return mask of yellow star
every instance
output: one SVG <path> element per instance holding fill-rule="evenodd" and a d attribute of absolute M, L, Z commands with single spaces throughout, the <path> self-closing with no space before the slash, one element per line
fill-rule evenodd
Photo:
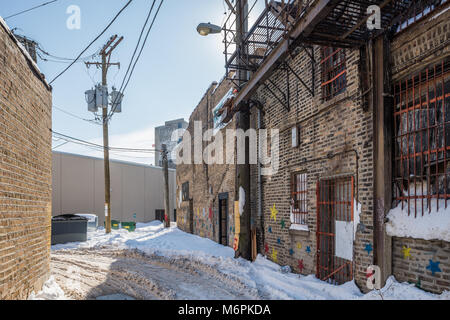
<path fill-rule="evenodd" d="M 278 254 L 277 250 L 273 249 L 272 258 L 274 262 L 277 262 L 277 252 Z"/>
<path fill-rule="evenodd" d="M 297 244 L 297 248 L 300 249 L 302 248 L 302 245 L 299 241 Z"/>
<path fill-rule="evenodd" d="M 271 210 L 271 219 L 272 219 L 276 222 L 278 211 L 276 208 L 275 204 L 274 203 L 273 208 L 269 209 Z"/>
<path fill-rule="evenodd" d="M 407 248 L 406 246 L 403 246 L 402 252 L 403 250 L 404 259 L 407 259 L 411 257 L 411 252 L 410 254 L 411 248 Z"/>

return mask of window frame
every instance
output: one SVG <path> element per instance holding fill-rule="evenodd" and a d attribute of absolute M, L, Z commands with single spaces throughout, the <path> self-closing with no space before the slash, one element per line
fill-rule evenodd
<path fill-rule="evenodd" d="M 292 215 L 291 220 L 291 224 L 302 225 L 308 225 L 309 206 L 308 205 L 308 195 L 309 191 L 308 184 L 308 173 L 305 171 L 297 171 L 291 173 L 290 178 L 290 188 L 291 210 Z M 304 179 L 300 178 L 300 181 L 297 177 L 299 176 L 304 176 Z M 298 183 L 300 183 L 300 191 Z M 296 198 L 300 195 L 300 199 Z"/>

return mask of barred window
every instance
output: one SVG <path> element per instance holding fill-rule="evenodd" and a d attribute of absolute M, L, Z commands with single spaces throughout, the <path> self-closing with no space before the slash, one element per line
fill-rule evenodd
<path fill-rule="evenodd" d="M 346 57 L 345 49 L 340 48 L 326 47 L 322 47 L 322 58 L 321 62 L 322 72 L 322 79 L 321 83 L 322 89 L 322 98 L 326 101 L 331 99 L 341 93 L 345 91 L 347 84 L 347 80 Z"/>
<path fill-rule="evenodd" d="M 409 215 L 417 216 L 446 207 L 450 194 L 450 59 L 448 58 L 439 63 L 425 69 L 398 82 L 394 86 L 394 187 L 394 195 L 395 205 L 401 205 L 401 209 L 407 209 Z"/>
<path fill-rule="evenodd" d="M 292 212 L 292 223 L 295 224 L 307 225 L 308 223 L 307 216 L 308 218 L 308 206 L 307 202 L 308 190 L 307 186 L 308 181 L 306 173 L 294 173 L 291 177 Z"/>
<path fill-rule="evenodd" d="M 189 182 L 186 182 L 182 184 L 182 201 L 189 201 Z"/>
<path fill-rule="evenodd" d="M 406 14 L 405 18 L 398 24 L 396 32 L 399 32 L 407 28 L 436 10 L 449 1 L 447 0 L 439 0 L 432 3 L 420 2 L 416 2 L 409 10 Z"/>

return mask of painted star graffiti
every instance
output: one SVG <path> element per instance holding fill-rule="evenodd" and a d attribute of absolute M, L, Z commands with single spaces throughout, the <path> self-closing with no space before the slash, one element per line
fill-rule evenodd
<path fill-rule="evenodd" d="M 274 203 L 273 208 L 269 209 L 271 210 L 271 219 L 274 219 L 272 220 L 277 221 L 277 217 L 278 211 L 276 208 L 275 204 Z"/>
<path fill-rule="evenodd" d="M 438 272 L 442 272 L 440 268 L 439 267 L 440 262 L 438 261 L 429 260 L 429 266 L 426 267 L 426 269 L 431 271 L 433 276 Z"/>
<path fill-rule="evenodd" d="M 404 259 L 408 259 L 411 258 L 411 248 L 407 248 L 406 246 L 403 246 L 402 250 L 404 258 Z"/>
<path fill-rule="evenodd" d="M 300 273 L 302 273 L 304 269 L 304 263 L 303 258 L 302 260 L 298 260 L 298 266 Z"/>
<path fill-rule="evenodd" d="M 372 244 L 368 244 L 366 245 L 364 250 L 368 252 L 368 255 L 370 255 L 373 250 Z"/>

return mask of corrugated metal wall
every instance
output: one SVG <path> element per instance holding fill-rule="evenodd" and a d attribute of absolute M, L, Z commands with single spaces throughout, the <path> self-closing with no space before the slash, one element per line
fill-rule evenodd
<path fill-rule="evenodd" d="M 103 160 L 99 159 L 63 153 L 53 152 L 52 211 L 53 216 L 64 214 L 83 213 L 92 213 L 99 216 L 99 225 L 103 227 L 104 219 L 104 173 Z M 111 161 L 111 212 L 113 220 L 125 221 L 148 222 L 155 220 L 155 210 L 164 209 L 163 182 L 163 172 L 161 168 L 117 161 Z M 169 170 L 170 209 L 172 222 L 174 219 L 176 178 L 175 170 Z"/>

